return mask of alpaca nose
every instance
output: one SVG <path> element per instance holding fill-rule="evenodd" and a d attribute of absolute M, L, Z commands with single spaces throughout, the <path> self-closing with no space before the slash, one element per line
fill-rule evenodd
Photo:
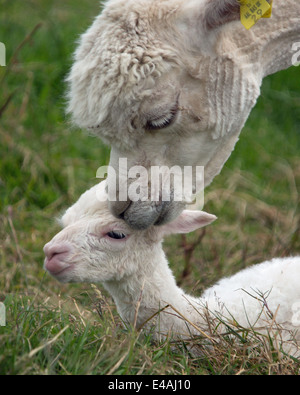
<path fill-rule="evenodd" d="M 135 202 L 123 202 L 115 201 L 109 202 L 109 208 L 111 212 L 115 217 L 123 219 L 132 229 L 142 230 L 146 229 L 153 225 L 161 225 L 172 221 L 182 212 L 185 206 L 184 202 L 164 201 L 155 203 L 147 201 L 142 201 L 140 200 Z"/>
<path fill-rule="evenodd" d="M 52 274 L 58 274 L 66 269 L 72 265 L 68 262 L 68 258 L 71 252 L 71 245 L 67 243 L 57 243 L 49 242 L 44 247 L 44 252 L 46 257 L 44 264 L 45 269 Z"/>
<path fill-rule="evenodd" d="M 47 259 L 51 260 L 55 255 L 59 255 L 67 253 L 70 249 L 68 245 L 66 244 L 56 244 L 49 242 L 44 247 L 44 252 L 46 256 Z"/>

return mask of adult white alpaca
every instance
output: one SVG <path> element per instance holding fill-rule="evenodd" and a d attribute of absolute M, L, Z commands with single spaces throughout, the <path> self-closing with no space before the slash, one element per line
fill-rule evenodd
<path fill-rule="evenodd" d="M 234 148 L 242 128 L 258 98 L 263 77 L 291 66 L 295 53 L 293 44 L 300 41 L 300 0 L 274 0 L 272 19 L 262 19 L 248 32 L 240 22 L 240 4 L 238 0 L 107 0 L 102 12 L 81 39 L 69 77 L 69 101 L 68 110 L 76 124 L 91 131 L 112 146 L 111 165 L 118 174 L 126 172 L 124 168 L 119 169 L 119 158 L 128 158 L 128 168 L 140 164 L 148 169 L 152 166 L 201 166 L 205 166 L 205 187 L 218 174 Z M 110 210 L 116 216 L 122 216 L 131 227 L 143 229 L 155 223 L 165 223 L 175 218 L 185 206 L 171 198 L 169 202 L 158 198 L 154 203 L 151 199 L 131 202 L 127 199 L 110 202 Z"/>
<path fill-rule="evenodd" d="M 82 195 L 76 204 L 69 208 L 62 218 L 63 229 L 44 249 L 46 256 L 45 267 L 54 277 L 63 282 L 101 282 L 114 299 L 121 317 L 125 322 L 149 329 L 155 326 L 154 332 L 157 336 L 172 333 L 183 338 L 190 337 L 191 333 L 199 335 L 199 329 L 210 334 L 212 329 L 205 317 L 207 311 L 220 316 L 223 320 L 231 322 L 235 319 L 244 328 L 253 327 L 258 328 L 265 327 L 269 312 L 274 314 L 273 328 L 286 343 L 285 351 L 292 352 L 288 341 L 293 337 L 289 331 L 300 328 L 300 257 L 296 258 L 277 259 L 259 264 L 242 271 L 230 278 L 226 278 L 205 292 L 201 298 L 195 298 L 186 294 L 177 286 L 162 248 L 162 240 L 165 235 L 172 233 L 186 233 L 208 224 L 215 220 L 214 216 L 203 212 L 185 211 L 173 222 L 159 227 L 152 227 L 143 231 L 132 230 L 125 222 L 112 216 L 104 199 L 106 183 L 102 182 Z M 259 303 L 257 291 L 264 294 L 267 301 L 267 309 L 264 298 Z M 300 333 L 295 337 L 300 341 Z M 282 331 L 278 329 L 281 325 Z"/>

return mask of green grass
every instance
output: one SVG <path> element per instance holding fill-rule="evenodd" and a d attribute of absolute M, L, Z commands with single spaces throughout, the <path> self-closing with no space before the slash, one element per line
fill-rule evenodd
<path fill-rule="evenodd" d="M 98 140 L 70 127 L 64 116 L 64 78 L 70 67 L 76 39 L 89 25 L 99 10 L 98 0 L 70 1 L 46 0 L 41 3 L 36 0 L 20 1 L 0 1 L 0 41 L 6 43 L 8 66 L 0 69 L 0 109 L 7 103 L 0 119 L 0 300 L 5 300 L 7 312 L 7 327 L 0 327 L 0 374 L 266 374 L 298 374 L 300 364 L 287 357 L 282 359 L 261 339 L 255 338 L 245 344 L 233 345 L 225 338 L 215 352 L 198 358 L 193 357 L 182 344 L 174 345 L 170 340 L 161 344 L 152 342 L 151 338 L 129 328 L 124 330 L 110 297 L 89 285 L 61 285 L 43 272 L 43 245 L 59 230 L 54 218 L 76 200 L 81 193 L 96 182 L 95 175 L 98 167 L 108 163 L 109 150 Z M 300 253 L 300 221 L 299 198 L 300 174 L 300 68 L 292 68 L 267 78 L 264 82 L 261 96 L 246 125 L 234 152 L 221 173 L 206 191 L 205 209 L 219 216 L 218 222 L 207 228 L 201 243 L 197 240 L 202 231 L 185 237 L 175 236 L 166 240 L 165 247 L 173 269 L 182 286 L 188 291 L 197 294 L 223 276 L 231 274 L 249 265 L 271 257 Z"/>

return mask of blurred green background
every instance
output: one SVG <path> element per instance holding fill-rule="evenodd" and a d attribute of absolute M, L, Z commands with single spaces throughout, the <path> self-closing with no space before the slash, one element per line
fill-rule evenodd
<path fill-rule="evenodd" d="M 201 367 L 187 364 L 188 356 L 180 357 L 181 369 L 169 361 L 168 351 L 157 354 L 160 350 L 133 346 L 137 349 L 120 363 L 125 335 L 109 333 L 114 341 L 103 343 L 103 335 L 114 322 L 96 324 L 87 331 L 86 326 L 81 326 L 84 314 L 97 321 L 93 307 L 98 294 L 87 285 L 60 285 L 44 273 L 42 247 L 59 229 L 54 219 L 85 190 L 96 183 L 95 175 L 98 167 L 108 163 L 110 151 L 99 140 L 71 127 L 64 114 L 66 88 L 64 79 L 70 67 L 77 38 L 84 32 L 100 9 L 100 2 L 93 0 L 42 0 L 0 0 L 0 42 L 5 43 L 7 51 L 7 67 L 0 67 L 0 297 L 7 298 L 8 326 L 0 329 L 0 373 L 87 373 L 85 361 L 91 359 L 94 372 L 142 373 L 169 372 L 202 372 Z M 253 263 L 272 257 L 300 253 L 300 216 L 299 203 L 300 181 L 300 68 L 293 67 L 265 79 L 261 96 L 244 129 L 235 150 L 221 173 L 206 191 L 204 209 L 219 216 L 219 220 L 207 229 L 205 237 L 198 243 L 198 233 L 186 237 L 174 236 L 165 242 L 167 253 L 178 280 L 186 290 L 198 293 L 222 276 L 230 274 Z M 58 333 L 63 328 L 64 320 L 71 326 L 52 347 L 48 354 L 43 349 L 30 357 L 30 351 Z M 75 299 L 81 313 L 74 306 L 63 320 L 60 305 L 71 297 Z M 101 361 L 87 346 L 93 342 L 102 345 L 105 357 Z M 22 318 L 21 324 L 15 326 L 17 318 L 25 311 L 31 312 Z M 71 334 L 75 331 L 81 340 L 74 345 Z M 145 358 L 152 362 L 143 366 Z M 62 347 L 66 355 L 65 360 L 61 353 Z"/>

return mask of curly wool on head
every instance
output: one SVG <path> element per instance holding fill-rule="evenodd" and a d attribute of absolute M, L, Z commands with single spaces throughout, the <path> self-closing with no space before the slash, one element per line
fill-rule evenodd
<path fill-rule="evenodd" d="M 131 10 L 128 15 L 128 4 L 124 5 L 125 11 L 122 18 L 122 5 L 117 2 L 117 11 L 112 7 L 97 17 L 94 23 L 86 33 L 81 37 L 80 44 L 75 54 L 73 67 L 67 79 L 70 84 L 70 88 L 68 92 L 68 104 L 67 113 L 73 114 L 73 121 L 81 127 L 86 128 L 95 134 L 99 134 L 100 128 L 103 139 L 110 143 L 112 139 L 117 145 L 121 137 L 121 145 L 135 146 L 136 139 L 130 139 L 130 134 L 140 132 L 134 124 L 134 118 L 139 114 L 142 101 L 146 98 L 151 96 L 156 79 L 171 68 L 178 62 L 179 56 L 176 50 L 160 40 L 154 32 L 146 13 Z"/>

